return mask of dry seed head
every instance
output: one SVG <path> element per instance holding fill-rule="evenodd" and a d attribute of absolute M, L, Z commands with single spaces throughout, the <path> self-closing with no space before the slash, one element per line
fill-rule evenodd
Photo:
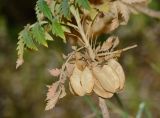
<path fill-rule="evenodd" d="M 108 66 L 104 68 L 97 67 L 93 68 L 93 73 L 95 77 L 100 83 L 101 85 L 106 91 L 114 93 L 116 91 L 115 86 L 115 79 L 111 76 L 113 75 L 109 73 L 112 71 L 107 72 L 109 70 L 106 68 L 110 68 Z M 106 73 L 104 70 L 104 69 L 106 69 Z"/>
<path fill-rule="evenodd" d="M 92 92 L 94 84 L 93 76 L 91 70 L 86 66 L 84 70 L 83 71 L 79 70 L 77 66 L 75 66 L 74 70 L 71 77 L 70 78 L 70 89 L 71 93 L 74 93 L 74 91 L 77 95 L 82 96 L 86 94 L 88 94 Z"/>
<path fill-rule="evenodd" d="M 108 65 L 104 65 L 103 67 L 99 67 L 97 66 L 93 68 L 93 74 L 96 79 L 97 79 L 104 90 L 109 92 L 114 93 L 118 91 L 121 87 L 122 85 L 120 84 L 125 82 L 124 81 L 119 79 L 122 79 L 120 78 L 119 77 L 117 73 L 113 68 L 114 67 L 112 67 Z"/>
<path fill-rule="evenodd" d="M 103 89 L 99 81 L 94 77 L 95 84 L 94 85 L 93 91 L 99 96 L 105 98 L 111 98 L 113 95 L 114 94 L 107 91 L 104 90 L 104 87 Z"/>
<path fill-rule="evenodd" d="M 108 61 L 108 65 L 115 71 L 118 76 L 120 81 L 120 85 L 119 88 L 120 90 L 123 89 L 125 81 L 125 76 L 124 71 L 121 65 L 120 66 L 120 62 L 119 64 L 115 59 L 111 59 Z"/>
<path fill-rule="evenodd" d="M 69 82 L 69 89 L 72 94 L 75 95 L 74 91 L 71 85 L 71 82 Z"/>
<path fill-rule="evenodd" d="M 84 96 L 86 92 L 84 90 L 81 84 L 81 77 L 82 71 L 78 69 L 78 68 L 76 65 L 75 67 L 72 74 L 70 78 L 70 82 L 73 89 L 76 94 L 80 96 Z"/>
<path fill-rule="evenodd" d="M 79 70 L 83 71 L 86 65 L 86 62 L 82 60 L 76 60 L 76 65 Z"/>
<path fill-rule="evenodd" d="M 86 66 L 82 73 L 81 78 L 81 82 L 82 86 L 84 89 L 86 93 L 91 93 L 93 89 L 94 83 L 94 81 L 93 76 L 91 70 L 87 67 Z"/>
<path fill-rule="evenodd" d="M 113 88 L 116 92 L 119 87 L 119 78 L 113 69 L 108 65 L 104 65 L 102 69 L 102 71 L 106 74 L 104 75 L 108 76 L 109 79 L 108 84 L 112 85 L 111 86 L 112 88 L 113 86 Z"/>

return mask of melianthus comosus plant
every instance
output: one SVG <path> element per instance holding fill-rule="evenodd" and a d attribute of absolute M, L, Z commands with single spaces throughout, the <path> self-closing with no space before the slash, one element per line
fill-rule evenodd
<path fill-rule="evenodd" d="M 71 43 L 73 51 L 66 55 L 62 55 L 65 61 L 61 69 L 56 68 L 56 69 L 49 70 L 50 74 L 60 79 L 48 87 L 47 100 L 46 110 L 52 109 L 55 105 L 59 99 L 63 98 L 66 94 L 64 84 L 68 82 L 70 91 L 75 95 L 83 96 L 85 95 L 89 95 L 93 93 L 97 94 L 103 114 L 103 117 L 107 117 L 105 113 L 105 105 L 104 99 L 112 97 L 114 93 L 120 92 L 124 87 L 125 79 L 125 75 L 122 66 L 119 64 L 118 59 L 123 51 L 136 47 L 137 45 L 130 46 L 126 48 L 122 49 L 116 50 L 115 49 L 119 43 L 119 38 L 111 33 L 121 25 L 126 25 L 128 22 L 131 13 L 136 14 L 140 12 L 144 13 L 148 15 L 156 18 L 160 18 L 160 13 L 147 8 L 148 0 L 81 0 L 38 0 L 35 8 L 37 17 L 37 22 L 33 24 L 25 26 L 23 30 L 19 33 L 17 50 L 18 52 L 18 56 L 16 68 L 22 65 L 24 61 L 23 56 L 25 49 L 39 50 L 38 49 L 35 43 L 48 47 L 47 43 L 48 39 L 50 41 L 58 40 L 53 37 L 58 37 L 62 39 L 64 43 Z M 102 42 L 97 41 L 97 38 L 103 34 L 110 34 L 106 41 Z"/>

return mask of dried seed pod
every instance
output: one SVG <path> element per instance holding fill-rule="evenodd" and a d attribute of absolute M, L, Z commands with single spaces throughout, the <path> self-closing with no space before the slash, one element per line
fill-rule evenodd
<path fill-rule="evenodd" d="M 70 82 L 69 83 L 69 89 L 72 94 L 75 95 L 75 94 Z"/>
<path fill-rule="evenodd" d="M 82 86 L 80 80 L 81 82 L 81 77 L 82 71 L 77 68 L 77 67 L 76 65 L 73 71 L 72 76 L 70 78 L 71 85 L 75 93 L 80 96 L 84 96 L 85 94 L 85 92 Z"/>
<path fill-rule="evenodd" d="M 114 59 L 110 59 L 108 62 L 108 64 L 117 74 L 120 80 L 120 87 L 119 88 L 120 90 L 123 89 L 125 81 L 125 76 L 124 71 L 121 65 Z"/>
<path fill-rule="evenodd" d="M 94 83 L 93 76 L 91 70 L 87 67 L 86 66 L 82 73 L 81 78 L 81 82 L 82 86 L 84 89 L 86 93 L 91 93 L 93 89 Z"/>
<path fill-rule="evenodd" d="M 108 65 L 104 65 L 102 69 L 103 71 L 106 75 L 106 77 L 107 75 L 110 81 L 107 82 L 116 90 L 119 88 L 120 82 L 119 84 L 120 80 L 118 76 L 114 70 Z"/>
<path fill-rule="evenodd" d="M 92 35 L 94 36 L 98 36 L 103 33 L 107 33 L 103 31 L 107 30 L 106 29 L 106 25 L 107 27 L 113 19 L 114 18 L 114 14 L 112 13 L 107 13 L 99 12 L 96 17 L 93 23 L 92 24 L 90 31 L 90 35 L 94 34 Z"/>
<path fill-rule="evenodd" d="M 96 78 L 100 83 L 105 90 L 112 93 L 115 93 L 119 87 L 119 78 L 112 68 L 110 66 L 106 65 L 105 64 L 102 68 L 98 67 L 93 68 L 93 73 Z"/>
<path fill-rule="evenodd" d="M 94 77 L 95 78 L 93 78 L 95 82 L 93 90 L 98 96 L 105 98 L 111 98 L 113 95 L 113 93 L 108 92 L 104 90 L 98 80 Z"/>
<path fill-rule="evenodd" d="M 82 60 L 76 60 L 76 65 L 78 69 L 82 71 L 82 69 L 83 71 L 86 65 L 86 62 Z"/>

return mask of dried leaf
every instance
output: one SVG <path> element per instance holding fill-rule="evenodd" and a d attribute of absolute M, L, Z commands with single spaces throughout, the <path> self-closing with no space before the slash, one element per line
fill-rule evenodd
<path fill-rule="evenodd" d="M 112 37 L 114 38 L 113 46 L 112 49 L 113 49 L 118 46 L 119 42 L 120 42 L 118 37 L 114 37 L 116 36 Z"/>
<path fill-rule="evenodd" d="M 118 28 L 120 24 L 118 18 L 114 18 L 111 22 L 110 24 L 106 29 L 106 33 L 112 32 L 113 31 L 117 28 Z"/>
<path fill-rule="evenodd" d="M 16 69 L 21 66 L 24 62 L 23 58 L 18 58 L 16 62 Z"/>
<path fill-rule="evenodd" d="M 73 64 L 67 63 L 66 66 L 67 76 L 70 77 L 72 75 L 73 71 L 75 65 Z"/>
<path fill-rule="evenodd" d="M 66 96 L 66 93 L 64 85 L 61 85 L 61 93 L 59 97 L 60 99 Z"/>
<path fill-rule="evenodd" d="M 96 47 L 95 52 L 98 53 L 99 52 L 101 48 L 100 44 Z"/>
<path fill-rule="evenodd" d="M 55 68 L 57 69 L 54 69 L 48 70 L 51 75 L 55 77 L 58 77 L 60 75 L 61 71 L 62 70 Z"/>
<path fill-rule="evenodd" d="M 93 89 L 94 83 L 94 82 L 91 70 L 87 67 L 86 66 L 82 73 L 81 78 L 81 82 L 82 86 L 86 93 L 91 93 Z"/>
<path fill-rule="evenodd" d="M 108 50 L 112 48 L 115 48 L 119 43 L 118 37 L 112 36 L 110 36 L 103 44 L 101 47 L 101 50 L 99 51 L 104 51 Z"/>
<path fill-rule="evenodd" d="M 56 82 L 51 85 L 47 86 L 48 88 L 47 96 L 46 100 L 52 99 L 56 92 L 58 88 L 59 84 L 58 80 L 57 82 Z"/>
<path fill-rule="evenodd" d="M 59 82 L 59 81 L 54 83 L 50 86 L 48 86 L 47 99 L 46 97 L 47 103 L 45 110 L 49 110 L 53 108 L 54 106 L 55 108 L 55 105 L 57 102 L 59 98 L 61 92 L 59 88 L 58 90 Z"/>
<path fill-rule="evenodd" d="M 110 37 L 103 43 L 103 45 L 101 47 L 100 51 L 104 51 L 109 50 L 112 46 L 113 44 L 112 39 L 114 38 Z"/>
<path fill-rule="evenodd" d="M 45 110 L 49 110 L 55 107 L 56 104 L 59 98 L 60 94 L 61 91 L 59 90 L 60 91 L 56 92 L 52 99 L 48 100 L 46 105 Z"/>
<path fill-rule="evenodd" d="M 93 23 L 92 22 L 91 33 L 90 35 L 94 34 L 92 35 L 97 36 L 102 33 L 105 33 L 106 29 L 108 29 L 108 24 L 112 21 L 114 17 L 113 13 L 109 13 L 111 12 L 105 14 L 101 13 L 98 13 L 98 14 L 95 19 Z"/>
<path fill-rule="evenodd" d="M 19 40 L 17 44 L 17 50 L 18 58 L 16 62 L 16 69 L 21 66 L 24 62 L 23 58 L 24 50 L 24 45 L 25 47 L 24 40 L 22 38 L 22 34 L 20 33 L 18 37 Z"/>
<path fill-rule="evenodd" d="M 124 4 L 122 2 L 116 1 L 115 3 L 117 8 L 118 14 L 116 15 L 121 14 L 121 19 L 119 19 L 121 25 L 126 25 L 128 22 L 130 14 L 129 11 L 128 7 Z M 118 16 L 118 18 L 119 18 L 119 17 Z"/>
<path fill-rule="evenodd" d="M 146 3 L 148 1 L 146 0 L 120 0 L 123 2 L 129 4 L 133 4 Z"/>

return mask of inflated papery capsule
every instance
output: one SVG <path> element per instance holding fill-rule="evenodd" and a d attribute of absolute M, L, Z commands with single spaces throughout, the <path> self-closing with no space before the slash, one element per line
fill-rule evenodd
<path fill-rule="evenodd" d="M 93 68 L 93 74 L 95 77 L 100 83 L 103 88 L 107 91 L 113 93 L 117 92 L 117 88 L 118 89 L 120 84 L 118 75 L 117 75 L 113 69 L 108 65 L 104 65 L 103 67 L 98 67 L 98 66 Z"/>
<path fill-rule="evenodd" d="M 72 74 L 70 78 L 70 82 L 73 89 L 76 94 L 80 96 L 84 96 L 85 94 L 86 93 L 81 84 L 81 77 L 82 71 L 77 68 L 77 66 L 75 66 L 75 67 Z"/>
<path fill-rule="evenodd" d="M 95 82 L 93 90 L 98 96 L 105 98 L 111 98 L 113 95 L 114 94 L 107 91 L 103 90 L 105 89 L 103 88 L 102 87 L 98 80 L 94 77 L 95 78 L 93 78 Z"/>
<path fill-rule="evenodd" d="M 81 75 L 81 82 L 82 86 L 84 89 L 86 93 L 91 93 L 93 89 L 94 83 L 94 81 L 92 73 L 90 69 L 86 66 Z"/>
<path fill-rule="evenodd" d="M 125 78 L 124 70 L 123 69 L 120 63 L 118 62 L 114 59 L 110 59 L 108 62 L 108 64 L 117 74 L 120 80 L 120 87 L 119 88 L 120 90 L 124 88 Z"/>

